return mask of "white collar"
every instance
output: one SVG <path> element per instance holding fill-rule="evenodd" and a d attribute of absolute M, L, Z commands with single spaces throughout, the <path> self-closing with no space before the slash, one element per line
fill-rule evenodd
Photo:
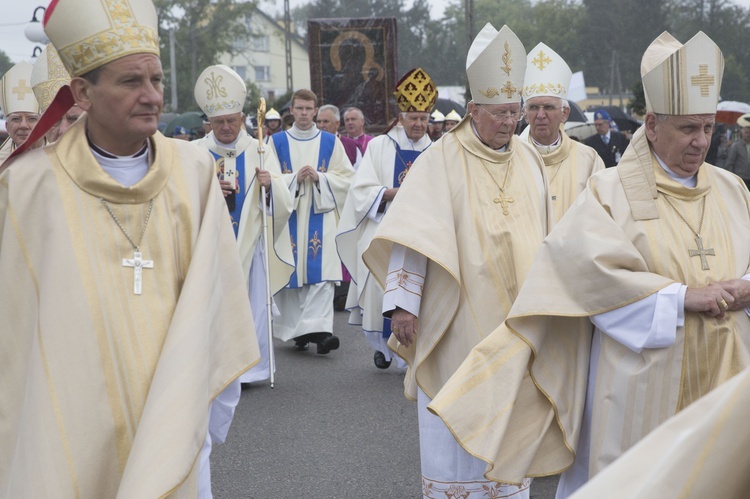
<path fill-rule="evenodd" d="M 659 164 L 668 175 L 672 179 L 684 186 L 690 188 L 694 188 L 697 184 L 697 174 L 690 177 L 683 177 L 678 175 L 674 172 L 663 162 L 659 156 L 654 153 L 655 158 Z"/>

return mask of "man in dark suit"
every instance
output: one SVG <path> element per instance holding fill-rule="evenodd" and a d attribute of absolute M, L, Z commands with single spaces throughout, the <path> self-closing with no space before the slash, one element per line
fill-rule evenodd
<path fill-rule="evenodd" d="M 596 150 L 599 155 L 602 159 L 606 167 L 616 166 L 629 143 L 628 139 L 622 134 L 610 129 L 610 116 L 605 110 L 597 110 L 594 115 L 595 119 L 594 123 L 597 131 L 597 134 L 585 139 L 584 144 L 589 146 Z"/>

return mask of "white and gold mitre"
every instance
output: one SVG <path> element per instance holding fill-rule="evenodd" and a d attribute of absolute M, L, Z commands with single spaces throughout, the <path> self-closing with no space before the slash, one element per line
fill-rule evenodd
<path fill-rule="evenodd" d="M 509 27 L 503 26 L 500 31 L 495 30 L 491 23 L 487 23 L 474 39 L 467 55 L 466 69 L 473 102 L 480 104 L 503 104 L 520 102 L 526 65 L 526 54 L 523 44 Z"/>
<path fill-rule="evenodd" d="M 41 53 L 34 64 L 31 76 L 31 83 L 34 94 L 39 104 L 42 113 L 47 109 L 53 100 L 60 88 L 70 83 L 71 78 L 60 59 L 56 49 L 52 44 L 48 44 Z"/>
<path fill-rule="evenodd" d="M 641 64 L 641 72 L 647 110 L 655 113 L 671 115 L 712 114 L 716 113 L 724 67 L 724 60 L 721 50 L 705 33 L 699 32 L 684 45 L 680 44 L 671 34 L 664 32 L 646 49 Z"/>
<path fill-rule="evenodd" d="M 523 98 L 527 100 L 534 97 L 550 96 L 566 99 L 572 76 L 572 71 L 560 55 L 543 43 L 540 43 L 528 53 L 523 89 Z"/>
<path fill-rule="evenodd" d="M 31 84 L 31 75 L 34 67 L 29 62 L 23 61 L 14 66 L 5 73 L 0 81 L 0 107 L 6 117 L 11 114 L 17 112 L 39 113 L 39 105 L 34 95 Z"/>
<path fill-rule="evenodd" d="M 45 12 L 44 31 L 57 49 L 61 60 L 70 74 L 74 77 L 80 76 L 117 59 L 133 54 L 144 53 L 160 56 L 157 29 L 157 14 L 152 0 L 58 0 L 52 2 Z"/>
<path fill-rule="evenodd" d="M 194 88 L 194 96 L 197 103 L 208 117 L 214 117 L 238 113 L 242 112 L 246 97 L 247 91 L 245 83 L 237 73 L 227 66 L 223 65 L 214 65 L 207 68 L 200 74 Z"/>

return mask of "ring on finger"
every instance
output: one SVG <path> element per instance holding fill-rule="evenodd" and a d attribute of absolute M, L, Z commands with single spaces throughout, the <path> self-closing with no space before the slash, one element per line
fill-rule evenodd
<path fill-rule="evenodd" d="M 727 310 L 729 307 L 728 302 L 727 304 L 726 300 L 722 299 L 718 303 L 723 310 Z"/>

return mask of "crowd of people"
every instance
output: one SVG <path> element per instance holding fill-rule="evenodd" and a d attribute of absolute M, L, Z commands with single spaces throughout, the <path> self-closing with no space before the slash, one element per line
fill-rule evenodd
<path fill-rule="evenodd" d="M 321 103 L 311 90 L 296 90 L 289 105 L 289 127 L 274 108 L 260 114 L 257 130 L 247 125 L 245 81 L 227 65 L 209 65 L 195 81 L 195 101 L 205 115 L 201 139 L 178 126 L 170 139 L 157 132 L 164 98 L 156 13 L 151 0 L 128 0 L 116 8 L 91 0 L 60 0 L 46 10 L 45 30 L 51 41 L 34 65 L 19 62 L 0 81 L 0 106 L 7 118 L 9 138 L 0 149 L 0 398 L 0 487 L 5 497 L 211 497 L 210 452 L 227 434 L 244 384 L 273 377 L 272 336 L 298 351 L 329 355 L 344 341 L 369 341 L 377 369 L 403 369 L 405 396 L 417 402 L 424 497 L 529 497 L 534 477 L 561 474 L 557 498 L 616 497 L 654 497 L 687 489 L 687 496 L 743 497 L 748 478 L 731 470 L 734 449 L 716 449 L 713 437 L 739 431 L 750 355 L 750 114 L 739 118 L 740 138 L 726 152 L 725 170 L 708 163 L 724 64 L 720 48 L 701 31 L 683 45 L 666 31 L 647 48 L 640 66 L 647 107 L 644 123 L 629 139 L 611 129 L 606 111 L 594 115 L 597 133 L 582 143 L 565 134 L 571 67 L 554 49 L 541 42 L 529 51 L 510 28 L 485 25 L 472 42 L 465 62 L 471 97 L 464 116 L 436 111 L 437 85 L 422 67 L 407 71 L 394 87 L 399 118 L 376 137 L 367 134 L 364 112 Z M 332 326 L 337 289 L 344 289 L 349 323 L 361 326 L 364 339 L 340 338 Z M 674 458 L 643 465 L 655 447 Z M 687 451 L 706 458 L 683 463 Z M 516 134 L 522 116 L 529 127 Z"/>

